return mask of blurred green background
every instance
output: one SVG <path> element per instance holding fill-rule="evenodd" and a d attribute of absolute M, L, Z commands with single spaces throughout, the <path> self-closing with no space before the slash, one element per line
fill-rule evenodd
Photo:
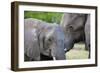
<path fill-rule="evenodd" d="M 51 23 L 58 23 L 59 24 L 61 20 L 62 14 L 64 13 L 56 12 L 47 12 L 33 11 L 24 11 L 24 16 L 25 20 L 27 18 L 34 18 L 38 19 Z"/>

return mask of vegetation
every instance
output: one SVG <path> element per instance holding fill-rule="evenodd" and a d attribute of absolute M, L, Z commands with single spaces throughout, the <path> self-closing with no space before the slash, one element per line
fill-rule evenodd
<path fill-rule="evenodd" d="M 26 11 L 24 12 L 24 16 L 25 20 L 27 18 L 34 18 L 42 20 L 47 22 L 54 23 L 58 23 L 59 24 L 63 13 L 53 12 L 43 12 L 37 11 L 39 12 L 35 11 Z"/>
<path fill-rule="evenodd" d="M 66 54 L 66 58 L 69 59 L 87 59 L 88 57 L 89 52 L 85 50 L 85 44 L 75 44 L 73 48 L 74 49 L 72 49 L 68 52 Z"/>

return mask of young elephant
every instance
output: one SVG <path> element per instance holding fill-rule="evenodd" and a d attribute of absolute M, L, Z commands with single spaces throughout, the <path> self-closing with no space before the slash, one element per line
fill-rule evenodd
<path fill-rule="evenodd" d="M 63 31 L 59 25 L 45 22 L 41 20 L 30 18 L 26 19 L 24 21 L 24 47 L 25 61 L 31 61 L 33 60 L 38 61 L 42 60 L 41 55 L 41 54 L 46 56 L 51 57 L 54 59 L 59 60 L 63 60 L 65 59 L 64 44 L 64 35 Z M 28 60 L 27 58 L 28 56 Z"/>

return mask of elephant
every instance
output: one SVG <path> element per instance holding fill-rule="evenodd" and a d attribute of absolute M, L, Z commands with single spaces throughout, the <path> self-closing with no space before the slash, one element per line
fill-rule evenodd
<path fill-rule="evenodd" d="M 76 13 L 64 13 L 61 20 L 60 24 L 63 29 L 65 37 L 65 42 L 66 52 L 67 52 L 73 48 L 74 44 L 81 41 L 85 42 L 86 49 L 89 50 L 89 59 L 90 57 L 90 14 L 86 14 Z"/>
<path fill-rule="evenodd" d="M 58 24 L 54 23 L 49 23 L 38 19 L 32 18 L 26 18 L 28 19 L 24 19 L 24 61 L 34 61 L 49 60 L 63 60 L 67 59 L 65 58 L 64 43 L 64 35 L 63 30 Z"/>

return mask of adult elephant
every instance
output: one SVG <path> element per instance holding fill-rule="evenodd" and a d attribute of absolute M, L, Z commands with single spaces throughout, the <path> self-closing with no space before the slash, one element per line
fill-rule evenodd
<path fill-rule="evenodd" d="M 65 37 L 65 41 L 66 51 L 68 51 L 73 48 L 74 44 L 81 41 L 84 41 L 86 45 L 86 49 L 89 50 L 89 58 L 90 56 L 90 15 L 88 14 L 72 13 L 64 13 L 63 17 L 62 15 L 61 25 L 64 31 Z"/>
<path fill-rule="evenodd" d="M 35 61 L 46 60 L 44 59 L 48 60 L 48 57 L 52 57 L 52 59 L 59 60 L 63 60 L 65 59 L 64 44 L 64 35 L 63 31 L 60 26 L 54 23 L 48 23 L 41 20 L 30 18 L 26 19 L 24 21 L 24 52 L 25 56 L 24 57 L 25 61 L 30 61 L 34 60 Z M 45 56 L 47 57 L 43 59 L 42 57 Z"/>

